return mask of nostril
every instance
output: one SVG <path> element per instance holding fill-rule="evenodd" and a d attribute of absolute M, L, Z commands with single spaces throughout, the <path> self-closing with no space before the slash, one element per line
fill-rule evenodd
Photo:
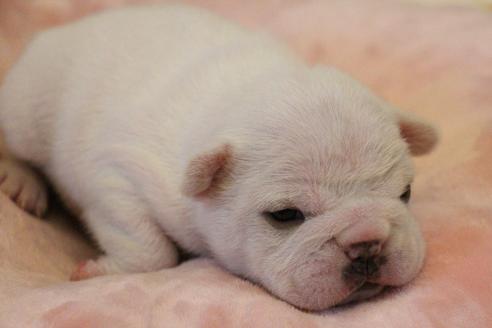
<path fill-rule="evenodd" d="M 378 261 L 374 260 L 376 259 L 372 257 L 368 259 L 367 258 L 366 267 L 366 272 L 367 276 L 371 277 L 375 275 L 379 270 L 380 265 L 379 267 Z"/>
<path fill-rule="evenodd" d="M 372 257 L 378 255 L 381 251 L 382 246 L 380 241 L 376 240 L 372 241 L 362 242 L 351 244 L 345 252 L 349 259 L 354 260 L 361 257 L 366 258 Z"/>

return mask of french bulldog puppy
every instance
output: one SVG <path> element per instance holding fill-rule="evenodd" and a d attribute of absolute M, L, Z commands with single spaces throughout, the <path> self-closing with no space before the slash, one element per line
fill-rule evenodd
<path fill-rule="evenodd" d="M 44 172 L 67 203 L 87 225 L 105 254 L 82 264 L 72 274 L 73 281 L 106 274 L 153 271 L 177 265 L 177 247 L 196 254 L 211 257 L 228 270 L 261 285 L 280 298 L 302 309 L 319 310 L 344 302 L 370 297 L 386 286 L 401 286 L 414 278 L 422 267 L 425 249 L 420 229 L 407 207 L 413 176 L 411 156 L 428 153 L 436 143 L 436 131 L 427 123 L 389 107 L 359 83 L 335 69 L 321 66 L 309 66 L 269 37 L 250 32 L 202 10 L 181 5 L 160 5 L 119 9 L 101 13 L 38 35 L 5 79 L 0 92 L 0 121 L 12 158 L 1 161 L 1 189 L 25 209 L 40 215 L 46 207 L 46 193 L 39 177 L 23 162 Z"/>

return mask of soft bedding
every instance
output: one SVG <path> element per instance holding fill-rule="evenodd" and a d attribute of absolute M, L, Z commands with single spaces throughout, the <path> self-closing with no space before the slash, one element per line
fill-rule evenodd
<path fill-rule="evenodd" d="M 362 304 L 328 310 L 321 314 L 302 312 L 274 298 L 261 289 L 222 270 L 210 260 L 198 259 L 188 261 L 176 268 L 153 273 L 109 276 L 78 282 L 67 282 L 74 264 L 95 254 L 94 248 L 69 222 L 64 214 L 55 211 L 44 221 L 24 213 L 5 197 L 0 194 L 0 327 L 342 327 L 448 327 L 485 328 L 492 326 L 492 12 L 460 7 L 424 7 L 412 4 L 373 0 L 289 1 L 191 0 L 187 2 L 207 7 L 253 28 L 271 33 L 284 40 L 309 62 L 335 65 L 357 77 L 395 105 L 435 122 L 441 133 L 441 142 L 434 154 L 416 160 L 417 174 L 411 206 L 422 226 L 428 246 L 428 257 L 422 274 L 409 285 Z M 64 23 L 91 12 L 136 1 L 112 0 L 0 0 L 0 80 L 35 32 L 48 26 Z"/>

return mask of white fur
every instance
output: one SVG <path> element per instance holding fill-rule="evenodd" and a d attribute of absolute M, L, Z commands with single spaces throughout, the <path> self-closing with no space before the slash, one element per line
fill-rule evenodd
<path fill-rule="evenodd" d="M 402 285 L 416 276 L 424 261 L 424 244 L 415 221 L 399 197 L 414 177 L 408 147 L 400 135 L 401 117 L 354 80 L 331 68 L 307 66 L 270 38 L 248 32 L 204 11 L 178 5 L 121 9 L 92 16 L 70 25 L 42 33 L 33 42 L 7 77 L 0 91 L 0 120 L 9 147 L 15 156 L 41 169 L 50 179 L 71 207 L 78 210 L 106 254 L 86 268 L 94 274 L 148 271 L 174 266 L 177 262 L 177 254 L 173 241 L 188 251 L 211 256 L 228 269 L 260 283 L 279 297 L 302 308 L 321 309 L 343 301 L 357 286 L 346 283 L 342 278 L 342 269 L 350 263 L 345 253 L 354 243 L 377 239 L 384 243 L 382 252 L 388 259 L 375 282 L 387 285 Z M 201 176 L 201 158 L 214 159 L 215 149 L 224 149 L 223 145 L 230 147 L 231 157 L 222 157 L 229 165 L 226 181 L 217 194 L 193 196 L 193 188 L 204 188 L 215 181 L 212 176 Z M 303 210 L 307 217 L 302 225 L 286 227 L 275 226 L 262 213 L 294 206 Z M 428 127 L 432 138 L 419 138 L 421 154 L 431 148 L 436 136 Z M 198 172 L 186 171 L 196 157 Z M 214 175 L 223 163 L 219 162 L 207 175 Z M 429 127 L 415 119 L 410 125 Z M 188 187 L 182 185 L 188 180 L 193 180 Z"/>

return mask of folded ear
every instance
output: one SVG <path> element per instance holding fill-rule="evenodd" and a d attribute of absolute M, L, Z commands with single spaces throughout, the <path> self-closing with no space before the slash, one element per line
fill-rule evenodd
<path fill-rule="evenodd" d="M 438 134 L 435 128 L 431 124 L 424 121 L 411 114 L 402 112 L 398 112 L 398 121 L 401 137 L 407 142 L 411 154 L 415 156 L 423 155 L 429 153 L 437 143 L 438 139 Z"/>
<path fill-rule="evenodd" d="M 194 197 L 209 196 L 220 189 L 224 181 L 231 164 L 232 154 L 232 147 L 227 144 L 223 144 L 192 159 L 185 172 L 184 181 L 182 188 L 183 193 L 188 196 Z"/>

